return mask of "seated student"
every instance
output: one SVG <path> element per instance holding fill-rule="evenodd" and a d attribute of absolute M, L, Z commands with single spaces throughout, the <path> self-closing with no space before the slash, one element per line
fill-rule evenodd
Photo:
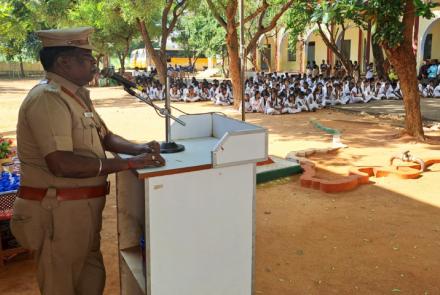
<path fill-rule="evenodd" d="M 374 87 L 370 81 L 371 80 L 365 79 L 362 89 L 362 90 L 364 97 L 366 103 L 372 100 L 380 100 L 375 95 Z"/>
<path fill-rule="evenodd" d="M 188 102 L 196 102 L 200 100 L 200 98 L 196 92 L 193 85 L 190 85 L 189 88 L 184 91 L 183 97 L 183 101 Z"/>
<path fill-rule="evenodd" d="M 149 90 L 148 94 L 151 100 L 162 100 L 162 91 L 161 87 L 159 90 L 159 83 L 156 83 L 150 87 Z"/>
<path fill-rule="evenodd" d="M 250 102 L 250 98 L 249 94 L 245 93 L 244 99 L 245 111 L 246 113 L 251 112 L 253 112 L 252 106 Z M 239 112 L 242 112 L 242 104 L 240 104 L 239 108 Z"/>
<path fill-rule="evenodd" d="M 218 87 L 214 84 L 210 84 L 209 93 L 211 100 L 212 101 L 215 103 L 216 101 L 217 89 Z"/>
<path fill-rule="evenodd" d="M 350 83 L 350 93 L 351 95 L 349 103 L 357 103 L 364 102 L 365 104 L 366 100 L 364 98 L 360 83 L 359 81 L 355 84 L 351 82 Z"/>
<path fill-rule="evenodd" d="M 425 85 L 419 81 L 418 85 L 418 89 L 419 95 L 423 96 L 423 92 Z"/>
<path fill-rule="evenodd" d="M 399 98 L 394 92 L 393 86 L 392 88 L 390 81 L 389 83 L 388 80 L 385 84 L 384 92 L 385 92 L 386 99 L 394 100 L 398 100 Z"/>
<path fill-rule="evenodd" d="M 342 87 L 343 86 L 339 83 L 335 83 L 334 85 L 334 89 L 332 95 L 332 104 L 335 105 L 340 105 L 345 104 L 348 102 L 349 98 L 344 97 Z"/>
<path fill-rule="evenodd" d="M 346 82 L 346 83 L 343 87 L 342 93 L 340 98 L 342 103 L 345 104 L 350 103 L 352 100 L 351 88 L 355 86 L 354 85 L 352 82 Z"/>
<path fill-rule="evenodd" d="M 274 103 L 271 99 L 272 98 L 268 98 L 266 101 L 265 105 L 265 109 L 264 113 L 268 115 L 279 115 L 280 113 L 280 111 L 279 111 L 275 108 Z"/>
<path fill-rule="evenodd" d="M 434 94 L 433 96 L 437 98 L 440 97 L 440 81 L 434 89 Z"/>
<path fill-rule="evenodd" d="M 255 112 L 263 113 L 265 108 L 263 96 L 262 98 L 259 91 L 255 91 L 255 92 L 254 96 L 250 98 L 250 103 L 252 107 L 252 111 Z"/>
<path fill-rule="evenodd" d="M 392 99 L 403 99 L 403 96 L 400 89 L 400 83 L 395 81 L 391 83 L 391 93 L 397 98 L 389 98 Z"/>
<path fill-rule="evenodd" d="M 215 104 L 218 105 L 222 105 L 224 106 L 231 105 L 233 102 L 232 98 L 227 90 L 225 86 L 219 88 L 221 89 L 220 91 L 216 96 L 216 100 Z"/>
<path fill-rule="evenodd" d="M 333 86 L 332 87 L 331 83 L 328 83 L 325 88 L 325 91 L 324 91 L 323 92 L 322 106 L 325 107 L 325 106 L 334 105 L 335 103 L 334 99 Z M 324 89 L 323 87 L 323 91 Z"/>
<path fill-rule="evenodd" d="M 182 94 L 180 90 L 177 85 L 178 84 L 173 84 L 173 85 L 169 92 L 171 102 L 172 101 L 180 101 L 182 97 L 181 98 Z"/>
<path fill-rule="evenodd" d="M 423 92 L 423 96 L 426 97 L 433 97 L 434 95 L 434 82 L 432 81 L 431 80 L 425 88 L 424 88 Z"/>
<path fill-rule="evenodd" d="M 283 103 L 283 107 L 281 111 L 282 114 L 286 114 L 287 113 L 292 114 L 297 113 L 302 111 L 296 108 L 295 100 L 295 96 L 292 92 L 290 95 L 285 98 Z"/>
<path fill-rule="evenodd" d="M 308 95 L 306 99 L 308 108 L 309 111 L 313 111 L 313 112 L 319 109 L 320 107 L 318 100 L 319 100 L 319 93 L 318 88 L 315 88 L 315 89 L 312 93 Z"/>
<path fill-rule="evenodd" d="M 386 94 L 385 83 L 381 82 L 382 81 L 377 81 L 376 84 L 375 89 L 376 93 L 376 97 L 379 99 L 377 100 L 386 99 Z"/>
<path fill-rule="evenodd" d="M 203 87 L 199 93 L 199 96 L 202 101 L 207 101 L 211 100 L 210 92 L 208 87 L 206 86 L 207 87 Z"/>
<path fill-rule="evenodd" d="M 309 111 L 309 110 L 306 97 L 305 98 L 305 93 L 298 89 L 297 91 L 296 89 L 296 96 L 295 101 L 296 109 L 300 111 Z"/>

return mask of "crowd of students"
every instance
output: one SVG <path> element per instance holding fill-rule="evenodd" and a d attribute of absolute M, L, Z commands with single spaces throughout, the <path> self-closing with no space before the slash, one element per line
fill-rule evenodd
<path fill-rule="evenodd" d="M 324 60 L 320 67 L 315 64 L 310 64 L 305 75 L 285 73 L 258 73 L 245 81 L 245 112 L 258 112 L 268 114 L 283 114 L 288 113 L 292 114 L 305 111 L 314 111 L 328 106 L 358 103 L 366 103 L 379 100 L 397 100 L 402 99 L 399 81 L 391 79 L 380 79 L 374 75 L 372 63 L 367 67 L 364 79 L 357 72 L 355 63 L 353 76 L 341 77 L 332 73 L 338 73 L 330 71 Z M 195 102 L 200 101 L 211 101 L 217 105 L 233 105 L 232 83 L 228 80 L 220 81 L 215 79 L 209 83 L 206 79 L 199 81 L 193 76 L 191 80 L 176 78 L 171 79 L 169 94 L 171 101 Z M 164 88 L 157 80 L 136 81 L 143 85 L 149 97 L 154 100 L 161 100 L 165 98 Z M 429 97 L 440 97 L 440 85 L 436 84 L 439 79 L 429 80 L 425 85 L 421 79 L 418 87 L 421 95 Z"/>
<path fill-rule="evenodd" d="M 425 60 L 423 64 L 419 70 L 419 90 L 420 94 L 424 97 L 440 97 L 440 65 L 439 60 L 436 59 L 432 60 Z"/>

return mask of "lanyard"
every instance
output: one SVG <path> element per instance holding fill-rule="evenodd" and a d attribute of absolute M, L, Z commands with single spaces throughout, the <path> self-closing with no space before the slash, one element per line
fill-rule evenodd
<path fill-rule="evenodd" d="M 86 105 L 82 99 L 73 93 L 63 86 L 61 86 L 61 90 L 66 94 L 68 95 L 72 98 L 86 110 L 90 112 L 92 112 L 91 111 L 87 105 Z"/>

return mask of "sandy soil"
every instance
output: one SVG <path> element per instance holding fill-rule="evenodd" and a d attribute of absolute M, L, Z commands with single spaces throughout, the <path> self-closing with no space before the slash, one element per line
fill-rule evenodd
<path fill-rule="evenodd" d="M 261 185 L 257 187 L 255 286 L 255 294 L 287 295 L 296 294 L 440 294 L 440 253 L 440 165 L 435 165 L 418 180 L 403 180 L 390 178 L 374 179 L 372 184 L 365 185 L 353 191 L 339 194 L 327 194 L 299 186 L 299 175 Z M 313 157 L 324 176 L 335 177 L 346 175 L 349 166 L 386 165 L 390 156 L 408 150 L 420 157 L 440 156 L 440 146 L 417 143 L 409 139 L 390 139 L 400 131 L 401 122 L 375 118 L 370 116 L 343 113 L 332 110 L 324 110 L 314 113 L 304 113 L 293 115 L 271 117 L 259 114 L 248 114 L 247 121 L 266 127 L 270 131 L 269 146 L 270 154 L 283 157 L 290 151 L 329 146 L 331 138 L 308 123 L 311 117 L 317 118 L 322 124 L 342 131 L 342 141 L 349 146 L 336 156 Z M 99 112 L 113 131 L 131 140 L 144 141 L 154 139 L 163 139 L 164 123 L 150 108 L 125 95 L 120 88 L 92 89 L 92 96 Z M 113 187 L 104 212 L 104 225 L 102 233 L 102 246 L 107 272 L 106 294 L 118 294 L 119 288 L 116 236 L 115 191 Z M 0 81 L 0 132 L 14 138 L 18 107 L 26 93 L 36 81 Z M 34 278 L 32 261 L 27 260 L 10 263 L 0 271 L 0 294 L 38 294 Z M 179 104 L 175 105 L 190 113 L 213 111 L 220 111 L 239 118 L 239 114 L 229 108 L 213 106 L 209 103 Z"/>

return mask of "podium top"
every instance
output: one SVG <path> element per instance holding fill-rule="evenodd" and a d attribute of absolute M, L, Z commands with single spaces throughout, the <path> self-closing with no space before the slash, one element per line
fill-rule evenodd
<path fill-rule="evenodd" d="M 177 143 L 185 146 L 185 151 L 179 153 L 169 154 L 161 154 L 166 161 L 166 165 L 162 167 L 148 167 L 136 170 L 137 176 L 141 179 L 152 177 L 174 174 L 226 166 L 237 165 L 247 163 L 255 163 L 267 159 L 268 149 L 268 145 L 267 132 L 264 128 L 216 114 L 204 114 L 202 115 L 187 115 L 178 117 L 185 122 L 186 126 L 175 124 L 171 125 L 171 139 Z M 120 154 L 120 158 L 129 158 L 129 155 Z"/>

